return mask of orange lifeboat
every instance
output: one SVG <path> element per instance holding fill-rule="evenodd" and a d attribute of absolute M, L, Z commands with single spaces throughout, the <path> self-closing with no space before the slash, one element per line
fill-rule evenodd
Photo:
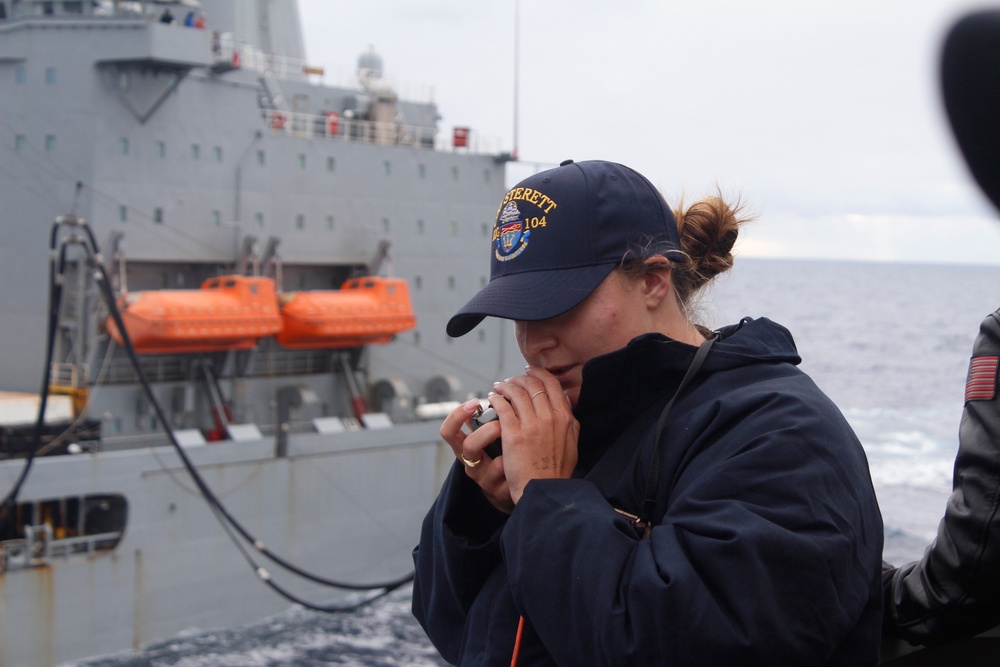
<path fill-rule="evenodd" d="M 124 323 L 137 353 L 146 354 L 185 353 L 251 349 L 259 338 L 274 335 L 282 326 L 273 279 L 232 275 L 205 280 L 200 289 L 182 290 L 158 290 L 134 292 L 121 296 L 119 306 Z M 121 334 L 110 317 L 107 322 L 108 332 L 121 345 Z"/>
<path fill-rule="evenodd" d="M 365 277 L 346 281 L 339 290 L 290 292 L 282 295 L 280 308 L 284 326 L 276 338 L 283 347 L 293 349 L 343 348 L 391 342 L 395 334 L 411 329 L 416 325 L 407 284 L 404 280 L 396 278 Z"/>

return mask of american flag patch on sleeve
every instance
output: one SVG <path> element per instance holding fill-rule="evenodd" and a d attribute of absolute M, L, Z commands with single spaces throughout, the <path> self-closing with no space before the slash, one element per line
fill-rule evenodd
<path fill-rule="evenodd" d="M 976 400 L 989 400 L 994 398 L 996 394 L 998 364 L 1000 366 L 1000 356 L 981 356 L 972 358 L 970 365 L 965 392 L 965 401 Z"/>

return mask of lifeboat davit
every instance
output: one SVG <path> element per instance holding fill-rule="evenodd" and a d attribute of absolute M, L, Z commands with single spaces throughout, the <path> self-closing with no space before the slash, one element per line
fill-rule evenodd
<path fill-rule="evenodd" d="M 281 346 L 290 349 L 313 349 L 355 347 L 390 342 L 397 333 L 411 329 L 416 325 L 406 280 L 395 278 L 365 277 L 347 281 L 337 290 L 289 292 L 282 295 L 280 309 L 284 325 L 276 337 Z"/>
<path fill-rule="evenodd" d="M 251 349 L 259 338 L 272 336 L 282 328 L 282 320 L 278 311 L 275 284 L 271 278 L 230 275 L 205 280 L 200 289 L 180 290 L 157 290 L 133 292 L 123 295 L 118 303 L 122 318 L 136 352 L 142 354 L 185 353 Z M 119 345 L 123 343 L 120 332 L 110 317 L 106 323 L 109 333 Z"/>

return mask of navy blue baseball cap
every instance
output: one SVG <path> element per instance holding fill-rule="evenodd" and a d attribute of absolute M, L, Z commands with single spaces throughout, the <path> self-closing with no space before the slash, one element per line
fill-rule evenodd
<path fill-rule="evenodd" d="M 668 260 L 682 259 L 675 217 L 661 195 L 645 177 L 630 168 L 609 161 L 566 161 L 556 168 L 527 177 L 505 195 L 498 210 L 491 240 L 491 275 L 489 283 L 450 319 L 445 330 L 452 338 L 466 334 L 488 316 L 525 321 L 545 320 L 566 312 L 584 300 L 630 253 L 641 258 L 643 249 L 653 244 L 666 250 Z"/>

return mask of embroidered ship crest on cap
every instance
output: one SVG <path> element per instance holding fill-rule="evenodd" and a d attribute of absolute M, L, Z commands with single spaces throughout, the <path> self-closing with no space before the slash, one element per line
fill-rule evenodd
<path fill-rule="evenodd" d="M 510 201 L 502 210 L 497 220 L 494 232 L 494 238 L 496 242 L 495 257 L 500 261 L 508 261 L 517 257 L 526 249 L 531 232 L 525 229 L 525 225 L 521 218 L 520 212 L 515 202 Z"/>

